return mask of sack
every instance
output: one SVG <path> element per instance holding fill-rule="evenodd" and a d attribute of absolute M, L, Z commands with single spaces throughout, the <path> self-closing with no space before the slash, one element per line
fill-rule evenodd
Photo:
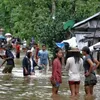
<path fill-rule="evenodd" d="M 95 73 L 92 73 L 88 76 L 86 76 L 85 81 L 85 85 L 96 85 L 97 81 L 97 77 L 96 77 Z"/>

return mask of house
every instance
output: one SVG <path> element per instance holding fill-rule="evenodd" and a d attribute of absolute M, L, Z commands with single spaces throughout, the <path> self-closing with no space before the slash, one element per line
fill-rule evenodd
<path fill-rule="evenodd" d="M 92 16 L 91 16 L 88 18 L 73 25 L 75 26 L 73 26 L 74 30 L 73 31 L 76 36 L 78 45 L 78 46 L 81 50 L 83 46 L 90 46 L 98 42 L 100 42 L 100 12 L 97 13 Z"/>
<path fill-rule="evenodd" d="M 75 24 L 74 23 L 73 29 L 74 27 L 73 31 L 76 36 L 77 44 L 78 42 L 78 46 L 81 50 L 84 46 L 90 46 L 99 42 L 100 42 L 100 12 L 97 13 L 92 16 L 91 16 L 88 18 Z M 99 50 L 96 56 L 98 57 L 99 54 L 100 56 L 100 48 L 99 49 Z M 98 45 L 99 48 L 100 46 L 99 47 Z"/>

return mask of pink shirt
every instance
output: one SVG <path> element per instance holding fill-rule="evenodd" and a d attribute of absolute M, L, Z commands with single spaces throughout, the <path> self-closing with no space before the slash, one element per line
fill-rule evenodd
<path fill-rule="evenodd" d="M 53 62 L 52 69 L 52 75 L 51 80 L 55 80 L 57 82 L 62 83 L 62 76 L 61 78 L 62 74 L 61 75 L 62 66 L 60 61 L 57 57 Z"/>

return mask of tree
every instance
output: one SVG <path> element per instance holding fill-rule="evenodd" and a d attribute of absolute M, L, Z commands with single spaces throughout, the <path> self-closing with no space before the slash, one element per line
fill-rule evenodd
<path fill-rule="evenodd" d="M 82 20 L 98 12 L 100 8 L 100 1 L 98 0 L 0 0 L 0 26 L 4 28 L 5 30 L 5 32 L 10 32 L 15 36 L 19 36 L 20 38 L 29 40 L 32 38 L 30 37 L 35 37 L 36 42 L 37 41 L 40 41 L 40 43 L 46 43 L 51 49 L 55 44 L 55 42 L 60 42 L 64 39 L 66 39 L 65 36 L 65 34 L 63 28 L 63 22 L 65 22 L 71 19 L 75 20 L 77 22 Z M 52 19 L 52 16 L 56 16 L 55 19 Z"/>

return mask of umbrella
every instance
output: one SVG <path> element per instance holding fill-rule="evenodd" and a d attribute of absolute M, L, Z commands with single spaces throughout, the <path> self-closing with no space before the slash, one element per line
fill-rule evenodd
<path fill-rule="evenodd" d="M 12 36 L 11 33 L 6 33 L 5 36 Z"/>
<path fill-rule="evenodd" d="M 0 39 L 7 39 L 2 35 L 0 35 Z"/>
<path fill-rule="evenodd" d="M 64 43 L 56 43 L 57 47 L 61 48 L 62 50 L 64 47 Z"/>
<path fill-rule="evenodd" d="M 69 31 L 72 36 L 74 36 L 74 35 L 71 31 L 71 30 L 73 27 L 75 23 L 75 21 L 73 20 L 68 20 L 68 21 L 63 23 L 63 29 Z"/>
<path fill-rule="evenodd" d="M 74 20 L 68 20 L 68 21 L 63 23 L 63 26 L 64 30 L 70 29 L 74 26 L 75 22 Z"/>

